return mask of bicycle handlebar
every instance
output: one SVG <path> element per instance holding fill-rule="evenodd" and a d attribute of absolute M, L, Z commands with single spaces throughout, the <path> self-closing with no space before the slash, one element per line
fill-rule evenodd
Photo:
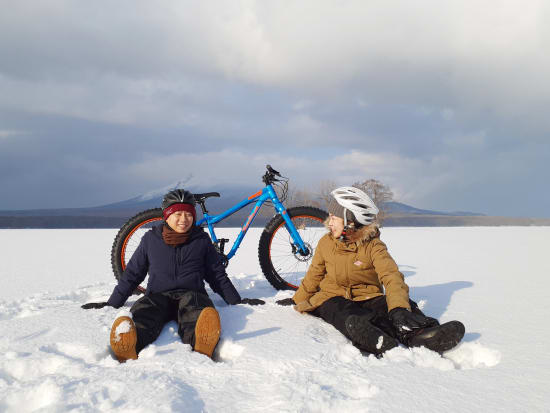
<path fill-rule="evenodd" d="M 281 176 L 280 173 L 272 168 L 270 164 L 266 165 L 266 169 L 271 173 L 275 175 L 280 177 Z"/>
<path fill-rule="evenodd" d="M 275 170 L 269 165 L 270 164 L 266 165 L 267 172 L 263 175 L 262 180 L 266 185 L 269 185 L 275 182 L 282 181 L 286 180 L 288 178 L 283 177 L 279 172 Z M 282 179 L 278 179 L 275 177 L 278 177 Z"/>

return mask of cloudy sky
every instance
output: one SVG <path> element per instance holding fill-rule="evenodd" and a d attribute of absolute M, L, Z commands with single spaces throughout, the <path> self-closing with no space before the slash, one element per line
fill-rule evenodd
<path fill-rule="evenodd" d="M 16 209 L 96 206 L 126 199 L 192 175 L 194 186 L 209 188 L 222 185 L 258 186 L 266 162 L 286 174 L 297 187 L 315 187 L 323 178 L 346 184 L 373 177 L 391 186 L 397 200 L 425 209 L 466 210 L 494 215 L 550 217 L 550 169 L 550 3 L 543 1 L 367 1 L 363 0 L 259 1 L 134 1 L 0 0 L 0 209 Z"/>

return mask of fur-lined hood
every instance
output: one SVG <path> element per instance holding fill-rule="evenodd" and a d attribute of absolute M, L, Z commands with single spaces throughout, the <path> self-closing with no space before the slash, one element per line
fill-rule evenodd
<path fill-rule="evenodd" d="M 374 222 L 369 225 L 362 226 L 362 227 L 356 230 L 352 230 L 346 237 L 345 243 L 354 243 L 358 246 L 362 245 L 366 243 L 372 239 L 376 238 L 380 236 L 380 232 L 378 223 Z M 329 219 L 327 218 L 324 223 L 325 226 L 329 232 L 330 236 L 333 238 L 332 234 L 328 225 Z"/>

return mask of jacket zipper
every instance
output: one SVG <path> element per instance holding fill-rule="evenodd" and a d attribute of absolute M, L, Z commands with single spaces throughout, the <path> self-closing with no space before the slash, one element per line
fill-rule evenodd
<path fill-rule="evenodd" d="M 175 280 L 177 279 L 178 267 L 177 252 L 177 248 L 173 248 L 174 254 L 173 253 L 174 269 L 174 274 L 173 279 Z"/>

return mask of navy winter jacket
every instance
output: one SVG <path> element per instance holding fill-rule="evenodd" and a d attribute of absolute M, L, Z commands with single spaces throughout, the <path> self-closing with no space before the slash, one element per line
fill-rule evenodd
<path fill-rule="evenodd" d="M 109 305 L 118 308 L 123 305 L 135 289 L 145 278 L 149 272 L 146 294 L 156 293 L 181 289 L 196 291 L 206 294 L 204 280 L 206 280 L 213 291 L 217 293 L 229 304 L 236 304 L 240 302 L 240 296 L 226 274 L 223 264 L 208 235 L 199 227 L 194 227 L 189 239 L 186 243 L 174 247 L 166 244 L 162 237 L 162 225 L 157 225 L 144 235 L 138 247 L 131 258 L 123 274 L 108 301 Z"/>

